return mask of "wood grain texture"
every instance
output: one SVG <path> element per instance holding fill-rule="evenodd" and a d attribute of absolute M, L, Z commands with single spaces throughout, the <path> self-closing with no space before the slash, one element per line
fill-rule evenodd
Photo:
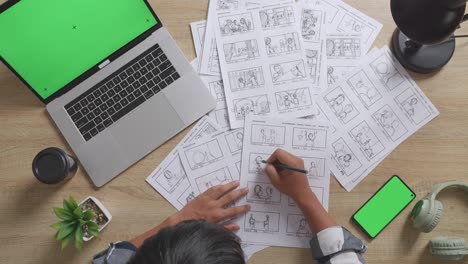
<path fill-rule="evenodd" d="M 82 168 L 71 181 L 59 186 L 48 186 L 38 183 L 32 174 L 31 162 L 36 153 L 47 147 L 56 146 L 72 152 L 45 111 L 43 106 L 14 75 L 1 64 L 0 74 L 0 263 L 88 263 L 93 254 L 104 248 L 111 241 L 128 240 L 156 225 L 176 210 L 146 183 L 145 179 L 173 148 L 187 131 L 183 132 L 101 189 L 95 189 Z M 439 197 L 445 206 L 445 213 L 438 228 L 430 234 L 417 233 L 409 224 L 408 217 L 411 208 L 406 209 L 376 240 L 370 242 L 350 221 L 351 216 L 392 174 L 398 174 L 417 192 L 418 198 L 422 198 L 434 183 L 452 180 L 468 180 L 468 89 L 467 82 L 468 40 L 459 39 L 454 59 L 440 72 L 431 76 L 413 75 L 423 90 L 441 112 L 440 116 L 401 145 L 351 193 L 345 192 L 334 179 L 331 184 L 330 211 L 338 222 L 368 242 L 369 249 L 365 256 L 369 263 L 391 264 L 398 263 L 442 263 L 437 259 L 431 258 L 426 246 L 430 238 L 438 235 L 461 236 L 468 238 L 468 229 L 466 225 L 468 217 L 467 198 L 461 191 L 446 191 Z M 99 237 L 86 244 L 84 250 L 80 253 L 71 248 L 61 252 L 58 243 L 53 239 L 54 231 L 48 226 L 56 221 L 51 207 L 61 205 L 62 199 L 71 194 L 81 200 L 90 194 L 100 199 L 113 214 L 114 219 Z M 189 23 L 206 18 L 207 0 L 150 0 L 153 7 L 188 58 L 195 58 Z M 376 42 L 378 47 L 388 44 L 395 26 L 390 13 L 388 1 L 353 0 L 348 2 L 383 23 L 384 27 Z M 250 263 L 291 263 L 314 263 L 307 249 L 269 248 L 256 255 Z M 468 34 L 468 30 L 461 28 L 460 33 Z"/>

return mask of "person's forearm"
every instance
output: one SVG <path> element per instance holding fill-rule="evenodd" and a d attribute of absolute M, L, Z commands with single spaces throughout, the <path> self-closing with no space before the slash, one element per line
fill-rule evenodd
<path fill-rule="evenodd" d="M 155 235 L 162 229 L 166 227 L 169 227 L 177 225 L 179 221 L 177 220 L 178 218 L 174 216 L 171 216 L 159 225 L 156 227 L 133 239 L 129 242 L 131 243 L 138 248 L 143 244 L 145 240 Z"/>
<path fill-rule="evenodd" d="M 310 227 L 313 233 L 316 234 L 325 229 L 332 227 L 337 226 L 334 220 L 323 207 L 322 205 L 314 193 L 312 191 L 303 194 L 297 201 L 298 205 L 307 219 Z"/>

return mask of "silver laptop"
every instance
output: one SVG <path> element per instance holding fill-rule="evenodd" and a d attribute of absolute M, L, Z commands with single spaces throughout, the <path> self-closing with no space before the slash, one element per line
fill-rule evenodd
<path fill-rule="evenodd" d="M 47 106 L 47 110 L 79 159 L 96 186 L 100 187 L 119 174 L 215 107 L 215 101 L 146 0 L 105 0 L 93 1 L 18 0 L 7 2 L 0 6 L 0 58 Z"/>

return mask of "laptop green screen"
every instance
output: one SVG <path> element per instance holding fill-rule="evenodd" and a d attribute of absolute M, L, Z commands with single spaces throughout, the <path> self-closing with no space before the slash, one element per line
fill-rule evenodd
<path fill-rule="evenodd" d="M 0 55 L 37 93 L 44 100 L 133 40 L 158 23 L 151 11 L 143 0 L 22 0 L 0 14 Z"/>

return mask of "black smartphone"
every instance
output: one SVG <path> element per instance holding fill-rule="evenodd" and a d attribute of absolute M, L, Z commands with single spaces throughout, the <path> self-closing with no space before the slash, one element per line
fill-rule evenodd
<path fill-rule="evenodd" d="M 395 175 L 380 188 L 352 217 L 353 220 L 370 238 L 374 238 L 400 214 L 416 197 L 415 193 L 397 176 Z"/>

